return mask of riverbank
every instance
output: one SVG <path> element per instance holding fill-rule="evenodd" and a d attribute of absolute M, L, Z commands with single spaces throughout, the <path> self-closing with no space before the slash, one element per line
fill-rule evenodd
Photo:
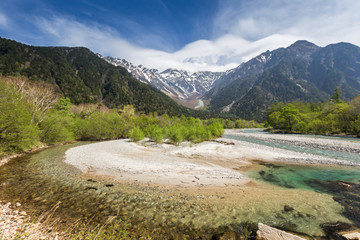
<path fill-rule="evenodd" d="M 74 166 L 81 170 L 84 174 L 91 175 L 104 175 L 111 176 L 118 180 L 141 182 L 142 183 L 168 185 L 180 187 L 209 186 L 243 185 L 249 181 L 244 175 L 230 167 L 231 166 L 240 168 L 249 165 L 249 162 L 243 160 L 239 151 L 232 146 L 222 144 L 215 142 L 206 142 L 194 145 L 185 142 L 178 146 L 167 144 L 155 144 L 151 142 L 145 142 L 138 144 L 125 139 L 95 143 L 81 146 L 69 149 L 66 153 L 65 162 Z"/>
<path fill-rule="evenodd" d="M 274 162 L 282 162 L 304 164 L 336 165 L 349 166 L 360 166 L 360 140 L 356 138 L 345 138 L 331 137 L 312 135 L 286 134 L 267 134 L 258 129 L 248 129 L 246 130 L 226 130 L 224 136 L 229 141 L 235 140 L 234 142 L 245 146 L 256 147 L 261 147 L 261 153 L 253 156 L 266 159 L 267 161 L 268 157 L 264 158 L 264 155 L 271 155 Z M 256 141 L 244 141 L 243 138 L 255 140 Z M 285 154 L 286 156 L 281 155 L 281 153 Z"/>
<path fill-rule="evenodd" d="M 4 240 L 11 239 L 24 239 L 31 240 L 48 239 L 52 239 L 56 240 L 59 239 L 59 234 L 53 231 L 52 227 L 50 226 L 45 227 L 44 223 L 39 223 L 46 221 L 46 214 L 39 217 L 38 220 L 34 221 L 28 216 L 27 212 L 20 209 L 22 205 L 18 202 L 14 203 L 0 201 L 0 239 Z"/>
<path fill-rule="evenodd" d="M 283 162 L 301 164 L 360 165 L 360 163 L 351 162 L 314 154 L 299 152 L 238 140 L 226 138 L 221 138 L 211 142 L 205 142 L 197 144 L 183 143 L 177 146 L 164 143 L 160 144 L 144 141 L 139 144 L 126 139 L 94 143 L 69 149 L 66 153 L 65 162 L 74 166 L 87 175 L 102 175 L 114 177 L 118 180 L 154 184 L 169 185 L 179 187 L 216 186 L 236 186 L 243 185 L 249 182 L 248 178 L 242 174 L 242 171 L 252 165 L 251 161 L 256 160 L 274 162 Z M 230 134 L 234 136 L 244 136 L 267 141 L 286 144 L 354 153 L 360 152 L 360 146 L 359 142 L 341 141 L 333 139 L 303 137 L 295 135 L 287 135 L 246 133 L 236 130 L 226 130 L 225 135 Z"/>
<path fill-rule="evenodd" d="M 41 145 L 41 146 L 34 148 L 30 150 L 26 151 L 20 153 L 7 155 L 0 158 L 0 167 L 5 164 L 9 162 L 10 160 L 32 153 L 48 148 L 50 146 L 45 145 Z"/>
<path fill-rule="evenodd" d="M 242 136 L 247 137 L 280 143 L 284 143 L 297 146 L 305 147 L 318 148 L 327 150 L 347 152 L 354 153 L 360 153 L 360 139 L 353 137 L 335 136 L 313 135 L 289 134 L 275 133 L 277 134 L 258 134 L 257 129 L 253 132 L 245 132 L 242 130 L 238 130 L 234 129 L 232 130 L 225 130 L 225 135 Z"/>
<path fill-rule="evenodd" d="M 343 215 L 343 206 L 333 200 L 333 196 L 304 189 L 286 188 L 258 180 L 247 173 L 253 170 L 258 172 L 256 165 L 264 167 L 264 176 L 270 177 L 272 169 L 288 169 L 272 163 L 285 158 L 290 162 L 296 160 L 302 164 L 307 158 L 314 162 L 321 156 L 301 153 L 222 137 L 213 142 L 205 142 L 198 144 L 183 143 L 179 146 L 167 144 L 156 144 L 147 141 L 137 144 L 127 140 L 100 142 L 85 145 L 81 143 L 49 149 L 20 160 L 11 162 L 0 171 L 0 183 L 8 184 L 0 190 L 7 201 L 17 200 L 31 209 L 41 209 L 45 211 L 55 205 L 59 201 L 63 202 L 56 213 L 71 224 L 77 219 L 84 217 L 95 217 L 97 222 L 101 224 L 110 216 L 117 216 L 123 219 L 131 219 L 133 224 L 131 231 L 137 233 L 142 229 L 151 229 L 156 236 L 172 236 L 179 239 L 200 236 L 210 236 L 221 232 L 231 226 L 237 226 L 239 233 L 242 225 L 247 222 L 260 222 L 292 231 L 303 232 L 312 236 L 322 236 L 321 224 L 335 221 L 350 222 Z M 77 169 L 66 163 L 70 154 L 77 165 Z M 318 166 L 320 172 L 331 166 Z M 271 161 L 263 164 L 253 160 Z"/>
<path fill-rule="evenodd" d="M 220 138 L 213 142 L 205 142 L 193 145 L 184 142 L 179 146 L 165 144 L 155 144 L 151 142 L 134 143 L 128 140 L 120 140 L 97 143 L 72 148 L 66 151 L 65 162 L 70 164 L 81 170 L 88 181 L 98 183 L 102 181 L 106 184 L 116 186 L 118 181 L 124 184 L 135 184 L 145 189 L 152 188 L 151 193 L 162 199 L 169 199 L 174 209 L 166 210 L 164 214 L 174 213 L 175 217 L 169 218 L 184 224 L 191 220 L 199 229 L 204 224 L 218 227 L 219 222 L 227 226 L 240 221 L 261 221 L 274 226 L 282 226 L 286 229 L 293 229 L 313 236 L 322 234 L 320 225 L 326 222 L 336 221 L 349 222 L 346 218 L 340 216 L 343 210 L 342 206 L 333 200 L 332 196 L 302 189 L 284 188 L 248 178 L 244 173 L 257 166 L 257 160 L 268 162 L 272 167 L 274 162 L 284 161 L 302 165 L 310 163 L 319 165 L 323 163 L 337 165 L 343 164 L 343 162 L 317 155 L 297 152 L 265 146 L 253 143 L 225 138 Z M 179 202 L 183 201 L 185 196 L 196 200 L 200 206 L 199 210 L 184 217 L 184 211 L 190 211 L 186 206 L 191 207 L 193 203 L 180 204 L 185 208 L 179 213 L 175 213 Z M 98 185 L 94 185 L 93 189 L 99 189 Z M 136 188 L 137 193 L 143 191 Z M 207 211 L 202 213 L 204 206 Z"/>

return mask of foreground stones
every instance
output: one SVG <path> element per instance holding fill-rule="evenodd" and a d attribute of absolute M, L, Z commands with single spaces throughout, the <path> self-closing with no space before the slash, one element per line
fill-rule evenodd
<path fill-rule="evenodd" d="M 305 239 L 286 232 L 277 229 L 266 225 L 261 223 L 259 223 L 258 226 L 257 236 L 257 240 L 307 240 Z"/>
<path fill-rule="evenodd" d="M 21 205 L 20 203 L 10 204 L 12 203 L 7 203 L 0 201 L 0 239 L 8 240 L 13 239 L 25 239 L 29 240 L 50 239 L 54 239 L 54 240 L 58 239 L 57 233 L 51 233 L 47 231 L 41 223 L 37 223 L 29 222 L 29 219 L 26 218 L 27 214 L 25 211 L 20 211 L 19 208 Z"/>

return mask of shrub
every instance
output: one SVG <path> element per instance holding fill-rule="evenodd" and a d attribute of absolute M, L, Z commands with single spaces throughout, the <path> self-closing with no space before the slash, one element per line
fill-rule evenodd
<path fill-rule="evenodd" d="M 47 144 L 53 144 L 66 142 L 74 140 L 75 136 L 74 131 L 74 119 L 70 116 L 64 115 L 57 111 L 58 112 L 53 112 L 46 115 L 43 121 L 40 126 L 41 130 L 41 141 Z"/>
<path fill-rule="evenodd" d="M 146 136 L 150 138 L 152 140 L 157 143 L 161 143 L 163 140 L 163 132 L 161 128 L 157 125 L 148 125 L 145 131 L 146 132 Z"/>
<path fill-rule="evenodd" d="M 138 127 L 138 126 L 130 130 L 129 136 L 131 140 L 134 140 L 132 141 L 137 142 L 143 139 L 144 139 L 144 134 L 142 130 Z"/>
<path fill-rule="evenodd" d="M 172 143 L 177 145 L 182 142 L 184 138 L 184 134 L 185 130 L 181 125 L 177 124 L 175 125 L 174 125 L 169 128 L 168 129 L 168 137 L 171 142 Z"/>
<path fill-rule="evenodd" d="M 210 135 L 210 138 L 215 138 L 220 137 L 224 134 L 224 130 L 222 124 L 218 122 L 214 122 L 216 123 L 213 123 L 206 127 L 206 128 Z"/>
<path fill-rule="evenodd" d="M 293 130 L 297 132 L 307 132 L 307 124 L 303 121 L 298 122 L 296 125 L 295 125 Z"/>

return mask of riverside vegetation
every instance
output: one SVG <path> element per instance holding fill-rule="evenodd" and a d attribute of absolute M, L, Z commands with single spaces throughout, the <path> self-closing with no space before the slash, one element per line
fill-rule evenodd
<path fill-rule="evenodd" d="M 172 144 L 178 144 L 184 140 L 196 143 L 217 138 L 223 134 L 223 128 L 246 127 L 256 127 L 260 125 L 253 121 L 212 118 L 204 120 L 192 117 L 177 117 L 164 114 L 160 116 L 156 113 L 144 114 L 136 113 L 133 106 L 125 106 L 121 109 L 110 109 L 105 106 L 96 104 L 88 104 L 72 105 L 69 99 L 57 94 L 53 85 L 40 82 L 33 82 L 24 77 L 0 77 L 0 157 L 11 154 L 18 153 L 43 145 L 59 144 L 79 140 L 89 140 L 93 141 L 126 138 L 130 138 L 135 141 L 139 141 L 146 137 L 158 144 L 167 138 Z"/>
<path fill-rule="evenodd" d="M 292 133 L 330 134 L 343 134 L 360 136 L 360 95 L 347 102 L 341 101 L 341 92 L 336 88 L 329 102 L 322 103 L 304 102 L 280 103 L 274 104 L 268 112 L 267 121 L 267 125 L 275 129 L 286 131 Z"/>
<path fill-rule="evenodd" d="M 6 76 L 0 76 L 0 157 L 22 152 L 42 146 L 67 143 L 76 140 L 89 140 L 93 141 L 126 138 L 130 138 L 134 141 L 139 141 L 146 137 L 157 143 L 163 142 L 166 138 L 170 143 L 177 144 L 185 140 L 195 143 L 220 137 L 224 132 L 224 127 L 230 128 L 239 127 L 259 127 L 255 121 L 236 120 L 214 118 L 202 120 L 192 117 L 177 117 L 164 114 L 160 116 L 156 113 L 145 114 L 137 113 L 131 104 L 120 109 L 110 109 L 105 106 L 97 104 L 85 104 L 73 105 L 69 99 L 61 96 L 53 85 L 42 82 L 33 82 L 24 77 Z M 76 239 L 80 237 L 84 239 L 115 239 L 132 236 L 127 230 L 130 222 L 111 221 L 104 226 L 93 226 L 89 224 L 81 224 L 71 233 L 67 233 L 70 239 Z"/>

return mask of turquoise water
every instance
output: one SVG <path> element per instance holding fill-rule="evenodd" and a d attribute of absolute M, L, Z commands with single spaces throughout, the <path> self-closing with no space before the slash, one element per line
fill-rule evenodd
<path fill-rule="evenodd" d="M 343 210 L 342 215 L 349 219 L 358 227 L 360 227 L 360 167 L 347 167 L 300 165 L 296 165 L 279 163 L 273 164 L 274 163 L 259 162 L 258 167 L 252 169 L 246 173 L 248 177 L 289 189 L 302 189 L 331 195 L 336 202 L 343 206 Z M 339 160 L 347 161 L 351 163 L 360 163 L 360 154 L 347 152 L 291 145 L 291 143 L 282 143 L 253 138 L 250 136 L 240 136 L 226 135 L 223 137 L 228 138 L 276 148 L 288 150 L 296 152 L 311 154 Z M 321 136 L 299 135 L 303 137 L 334 139 L 342 141 L 349 141 L 356 142 L 360 140 L 355 138 Z M 260 130 L 252 129 L 242 131 L 245 133 L 273 135 Z"/>
<path fill-rule="evenodd" d="M 335 213 L 327 204 L 325 209 L 317 209 L 309 199 L 309 203 L 295 199 L 298 203 L 291 206 L 296 209 L 290 212 L 274 207 L 270 209 L 266 201 L 266 207 L 256 205 L 249 207 L 240 204 L 224 205 L 225 198 L 219 203 L 207 203 L 204 196 L 191 196 L 156 187 L 145 187 L 118 183 L 105 179 L 84 177 L 78 170 L 63 162 L 64 152 L 68 149 L 86 143 L 79 143 L 71 145 L 55 147 L 14 160 L 0 168 L 0 199 L 20 202 L 32 209 L 37 209 L 40 213 L 48 210 L 61 200 L 61 204 L 56 213 L 70 223 L 84 216 L 97 222 L 104 222 L 110 216 L 116 216 L 124 220 L 131 219 L 133 226 L 132 231 L 141 231 L 141 229 L 150 229 L 155 236 L 177 239 L 209 239 L 220 231 L 229 226 L 233 227 L 245 221 L 262 222 L 287 229 L 316 235 L 321 233 L 320 224 L 329 221 L 329 213 L 333 213 L 337 221 L 340 210 Z M 344 216 L 360 226 L 360 172 L 360 168 L 299 166 L 283 164 L 272 164 L 259 162 L 258 166 L 246 173 L 249 177 L 290 189 L 303 189 L 330 194 L 344 207 Z M 334 183 L 340 181 L 340 186 Z M 246 141 L 253 141 L 249 137 Z M 329 185 L 337 187 L 332 189 Z"/>
<path fill-rule="evenodd" d="M 275 164 L 260 162 L 258 167 L 247 172 L 247 175 L 251 178 L 266 182 L 286 188 L 293 189 L 304 189 L 321 193 L 330 194 L 336 202 L 342 205 L 344 209 L 342 215 L 346 217 L 354 223 L 358 227 L 360 227 L 360 167 L 328 167 L 302 166 L 279 164 Z M 312 202 L 310 198 L 308 202 Z"/>
<path fill-rule="evenodd" d="M 327 157 L 333 158 L 339 160 L 343 160 L 356 163 L 360 163 L 360 155 L 359 153 L 355 153 L 341 152 L 321 149 L 315 148 L 306 147 L 291 145 L 290 144 L 278 143 L 275 142 L 262 140 L 249 137 L 241 136 L 225 135 L 222 137 L 226 138 L 243 141 L 258 144 L 267 146 L 272 147 L 298 152 L 312 154 Z M 259 132 L 259 134 L 263 134 L 264 133 Z"/>
<path fill-rule="evenodd" d="M 314 187 L 311 183 L 312 180 L 329 181 L 342 181 L 354 183 L 360 183 L 360 167 L 349 167 L 309 166 L 288 165 L 284 164 L 260 163 L 258 167 L 253 169 L 246 173 L 249 177 L 254 179 L 271 183 L 280 186 L 288 188 L 305 189 L 315 191 L 319 191 L 319 189 Z"/>

